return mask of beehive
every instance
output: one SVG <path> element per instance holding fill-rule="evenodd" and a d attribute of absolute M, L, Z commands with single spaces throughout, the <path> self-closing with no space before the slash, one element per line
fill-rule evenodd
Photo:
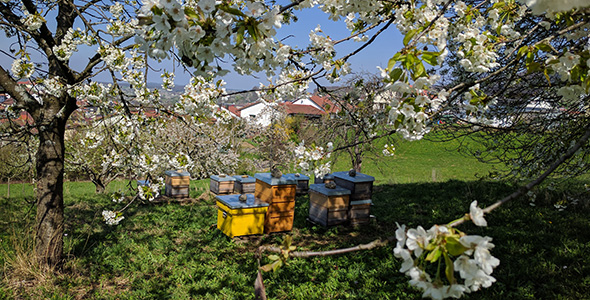
<path fill-rule="evenodd" d="M 234 190 L 234 186 L 235 178 L 230 176 L 225 175 L 221 174 L 223 175 L 211 175 L 210 178 L 210 191 L 218 195 L 228 194 L 232 194 Z"/>
<path fill-rule="evenodd" d="M 293 174 L 287 174 L 283 175 L 287 178 L 296 180 L 296 195 L 303 195 L 308 193 L 309 187 L 309 180 L 310 178 L 308 176 L 297 173 L 295 174 L 291 173 Z"/>
<path fill-rule="evenodd" d="M 348 170 L 343 172 L 337 172 L 333 173 L 335 183 L 340 186 L 350 190 L 351 192 L 350 201 L 363 200 L 371 199 L 373 187 L 374 177 L 364 174 L 360 173 L 356 173 L 354 177 L 350 176 Z"/>
<path fill-rule="evenodd" d="M 165 172 L 166 177 L 165 184 L 165 190 L 164 194 L 169 197 L 182 198 L 186 198 L 189 196 L 190 174 L 186 171 L 176 170 L 178 171 L 170 170 Z"/>
<path fill-rule="evenodd" d="M 248 175 L 234 175 L 235 180 L 234 185 L 234 193 L 241 194 L 252 193 L 252 195 L 255 191 L 255 184 L 256 180 L 255 178 Z"/>
<path fill-rule="evenodd" d="M 294 214 L 296 187 L 296 180 L 283 176 L 276 178 L 271 177 L 270 173 L 258 173 L 254 175 L 256 179 L 255 188 L 255 197 L 269 204 L 265 220 L 264 231 L 266 233 L 289 231 L 292 229 Z"/>
<path fill-rule="evenodd" d="M 250 235 L 261 234 L 264 232 L 264 221 L 269 204 L 258 199 L 252 194 L 246 194 L 247 198 L 244 202 L 240 201 L 238 193 L 233 195 L 224 195 L 216 196 L 218 211 L 217 228 L 230 237 Z"/>
<path fill-rule="evenodd" d="M 334 177 L 333 174 L 326 174 L 321 178 L 314 176 L 314 183 L 316 184 L 320 184 L 334 181 Z"/>
<path fill-rule="evenodd" d="M 309 189 L 310 200 L 309 219 L 313 222 L 326 226 L 336 225 L 345 223 L 348 221 L 349 211 L 349 200 L 350 190 L 338 186 L 334 189 L 325 188 L 325 184 L 312 184 Z"/>
<path fill-rule="evenodd" d="M 369 198 L 368 200 L 362 200 L 350 201 L 349 219 L 352 225 L 368 223 L 370 219 L 370 213 L 372 202 Z"/>

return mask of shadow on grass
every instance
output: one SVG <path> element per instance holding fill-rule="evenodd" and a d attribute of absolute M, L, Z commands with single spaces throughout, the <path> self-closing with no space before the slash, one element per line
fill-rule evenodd
<path fill-rule="evenodd" d="M 285 234 L 270 234 L 249 243 L 237 243 L 216 229 L 217 211 L 214 200 L 196 201 L 190 204 L 170 203 L 137 205 L 125 212 L 125 218 L 118 227 L 104 225 L 100 211 L 112 204 L 108 198 L 84 196 L 69 200 L 66 210 L 66 246 L 78 272 L 76 276 L 61 276 L 53 290 L 54 295 L 81 295 L 86 298 L 117 298 L 252 299 L 257 265 L 255 251 L 259 244 L 280 244 Z M 558 211 L 552 204 L 561 197 L 558 191 L 552 197 L 547 196 L 534 207 L 530 207 L 528 199 L 517 199 L 486 216 L 489 226 L 483 229 L 466 223 L 458 228 L 466 233 L 491 236 L 496 246 L 491 252 L 502 261 L 493 275 L 498 281 L 491 288 L 469 295 L 469 299 L 585 299 L 590 288 L 590 233 L 589 210 L 581 205 L 570 205 L 563 211 Z M 507 183 L 479 181 L 475 182 L 449 181 L 440 183 L 421 183 L 374 186 L 372 214 L 376 217 L 368 224 L 355 227 L 350 226 L 322 227 L 306 222 L 309 206 L 307 196 L 297 197 L 292 235 L 297 249 L 319 251 L 353 246 L 394 235 L 397 223 L 413 227 L 421 225 L 427 229 L 434 224 L 444 224 L 462 216 L 473 200 L 478 200 L 480 207 L 486 206 L 511 193 L 515 188 Z M 269 298 L 278 299 L 416 299 L 421 294 L 408 285 L 408 278 L 398 272 L 401 263 L 393 256 L 391 245 L 367 251 L 329 257 L 289 260 L 289 265 L 273 273 L 263 274 Z M 0 211 L 10 209 L 16 216 L 25 206 L 5 205 Z M 262 258 L 262 265 L 269 262 L 267 258 Z"/>

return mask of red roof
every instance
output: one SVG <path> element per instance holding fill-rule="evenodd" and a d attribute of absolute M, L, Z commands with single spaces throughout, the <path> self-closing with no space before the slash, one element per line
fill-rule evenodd
<path fill-rule="evenodd" d="M 239 110 L 235 105 L 231 105 L 227 107 L 228 110 L 235 115 L 239 117 L 241 116 L 240 108 Z"/>
<path fill-rule="evenodd" d="M 327 113 L 314 107 L 310 105 L 309 105 L 294 104 L 290 102 L 286 102 L 281 104 L 281 106 L 285 108 L 285 112 L 290 115 L 292 114 L 309 115 L 315 115 L 320 116 L 325 114 Z"/>
<path fill-rule="evenodd" d="M 336 113 L 340 111 L 340 107 L 335 103 L 333 101 L 329 100 L 327 96 L 321 97 L 317 95 L 312 95 L 309 99 L 318 105 L 319 107 L 323 108 L 326 113 Z"/>

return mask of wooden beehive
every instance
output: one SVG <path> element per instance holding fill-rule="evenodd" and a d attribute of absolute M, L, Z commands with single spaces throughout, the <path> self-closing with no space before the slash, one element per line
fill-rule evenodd
<path fill-rule="evenodd" d="M 334 181 L 334 177 L 333 174 L 325 174 L 322 178 L 315 176 L 314 177 L 314 183 L 317 184 L 321 184 L 329 182 L 333 182 Z"/>
<path fill-rule="evenodd" d="M 362 200 L 350 201 L 349 219 L 352 225 L 363 224 L 370 222 L 370 213 L 372 202 L 369 198 L 368 200 Z"/>
<path fill-rule="evenodd" d="M 255 178 L 248 175 L 234 175 L 235 180 L 234 185 L 234 193 L 241 194 L 252 193 L 252 195 L 255 191 L 255 184 L 256 180 Z"/>
<path fill-rule="evenodd" d="M 313 222 L 326 226 L 336 225 L 345 223 L 348 221 L 349 211 L 349 200 L 350 190 L 338 186 L 334 189 L 325 188 L 325 184 L 312 184 L 309 190 L 310 198 L 309 219 Z"/>
<path fill-rule="evenodd" d="M 264 231 L 264 221 L 269 204 L 258 199 L 252 194 L 246 194 L 246 201 L 239 201 L 240 194 L 224 195 L 216 196 L 218 211 L 217 228 L 229 237 L 262 234 Z"/>
<path fill-rule="evenodd" d="M 232 194 L 234 191 L 234 184 L 236 178 L 222 174 L 220 175 L 210 175 L 210 191 L 215 194 L 219 195 L 228 194 Z"/>
<path fill-rule="evenodd" d="M 350 201 L 363 200 L 371 199 L 373 187 L 374 177 L 364 174 L 360 173 L 356 173 L 354 177 L 350 176 L 348 170 L 343 172 L 337 172 L 333 173 L 335 183 L 340 186 L 350 190 L 351 192 Z"/>
<path fill-rule="evenodd" d="M 189 196 L 190 174 L 186 171 L 176 170 L 178 171 L 170 170 L 165 172 L 166 177 L 165 184 L 165 190 L 164 194 L 169 197 L 180 198 L 186 198 Z"/>
<path fill-rule="evenodd" d="M 294 214 L 296 187 L 296 181 L 283 176 L 276 178 L 271 177 L 270 173 L 258 173 L 254 175 L 256 179 L 255 188 L 255 197 L 269 204 L 265 220 L 264 232 L 267 233 L 289 231 L 292 229 Z"/>
<path fill-rule="evenodd" d="M 296 180 L 296 195 L 303 195 L 308 193 L 309 187 L 309 182 L 310 178 L 308 176 L 301 174 L 297 173 L 293 174 L 287 174 L 283 175 L 287 178 Z"/>

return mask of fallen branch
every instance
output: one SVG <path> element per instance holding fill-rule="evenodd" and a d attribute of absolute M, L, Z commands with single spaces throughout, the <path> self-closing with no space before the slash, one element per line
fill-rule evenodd
<path fill-rule="evenodd" d="M 341 254 L 363 250 L 368 250 L 379 247 L 386 246 L 389 242 L 391 240 L 395 239 L 395 237 L 390 237 L 385 240 L 378 239 L 371 242 L 367 244 L 363 244 L 348 248 L 338 249 L 334 250 L 320 251 L 294 251 L 289 253 L 289 257 L 295 257 L 302 258 L 318 256 L 328 256 Z M 283 250 L 281 248 L 272 246 L 260 246 L 259 249 L 259 254 L 261 254 L 265 251 L 279 253 Z"/>

